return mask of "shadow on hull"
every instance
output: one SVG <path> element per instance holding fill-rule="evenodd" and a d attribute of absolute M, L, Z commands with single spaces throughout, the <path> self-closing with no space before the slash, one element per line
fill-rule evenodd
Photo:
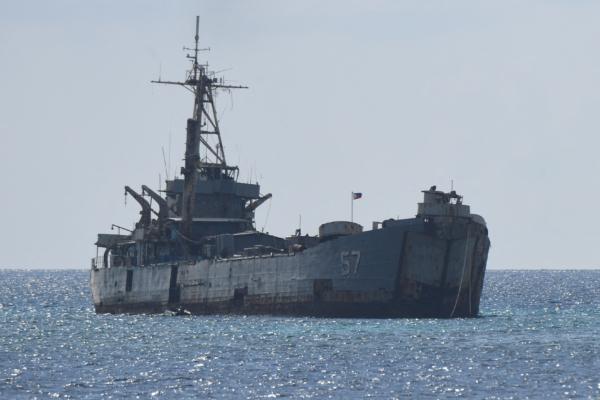
<path fill-rule="evenodd" d="M 307 317 L 350 318 L 472 318 L 478 316 L 480 292 L 473 292 L 463 291 L 460 296 L 456 297 L 456 290 L 447 290 L 447 295 L 441 296 L 431 296 L 431 290 L 424 290 L 425 298 L 438 300 L 429 302 L 421 301 L 406 302 L 397 300 L 365 302 L 361 303 L 344 301 L 326 301 L 316 300 L 281 302 L 264 302 L 250 296 L 217 302 L 188 304 L 184 303 L 166 304 L 156 302 L 101 305 L 95 305 L 95 313 L 125 314 L 156 314 L 170 312 L 174 315 L 267 315 Z"/>

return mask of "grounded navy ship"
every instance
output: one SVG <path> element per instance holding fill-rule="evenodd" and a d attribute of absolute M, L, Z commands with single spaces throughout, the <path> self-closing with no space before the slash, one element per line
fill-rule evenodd
<path fill-rule="evenodd" d="M 226 163 L 214 101 L 216 90 L 242 87 L 229 85 L 208 72 L 207 65 L 198 63 L 198 19 L 196 19 L 195 47 L 189 56 L 193 65 L 183 82 L 161 81 L 154 82 L 183 86 L 194 94 L 193 117 L 187 120 L 186 146 L 182 178 L 167 179 L 163 196 L 143 184 L 139 193 L 126 185 L 125 191 L 139 203 L 141 217 L 129 234 L 99 234 L 96 244 L 98 251 L 92 262 L 91 285 L 95 310 L 99 313 L 158 313 L 167 311 L 200 314 L 218 313 L 271 314 L 353 317 L 470 317 L 477 316 L 490 243 L 484 218 L 474 214 L 455 191 L 445 193 L 434 186 L 426 191 L 415 218 L 385 220 L 367 231 L 355 222 L 337 221 L 322 224 L 316 236 L 302 235 L 299 230 L 292 236 L 283 238 L 256 231 L 253 212 L 272 195 L 261 195 L 259 184 L 238 183 L 238 168 Z"/>

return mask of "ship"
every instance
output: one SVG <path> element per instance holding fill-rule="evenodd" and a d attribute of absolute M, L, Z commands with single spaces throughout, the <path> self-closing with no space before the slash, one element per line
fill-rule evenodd
<path fill-rule="evenodd" d="M 90 283 L 95 313 L 256 314 L 326 317 L 377 318 L 423 317 L 430 318 L 473 317 L 478 315 L 490 243 L 485 218 L 471 212 L 455 189 L 445 192 L 432 186 L 425 190 L 414 217 L 382 219 L 367 229 L 353 221 L 327 221 L 320 225 L 316 235 L 303 234 L 300 228 L 286 238 L 256 230 L 254 211 L 272 197 L 270 193 L 262 194 L 258 183 L 239 182 L 239 169 L 226 161 L 215 103 L 217 91 L 247 88 L 240 85 L 231 85 L 208 69 L 208 64 L 199 62 L 199 33 L 197 16 L 194 48 L 185 48 L 192 65 L 182 81 L 157 80 L 151 82 L 182 87 L 193 93 L 194 104 L 192 117 L 187 119 L 185 153 L 180 177 L 166 178 L 164 189 L 156 191 L 143 184 L 140 191 L 125 185 L 125 192 L 140 205 L 140 218 L 131 229 L 115 225 L 120 231 L 116 234 L 97 234 L 96 256 L 92 258 Z"/>

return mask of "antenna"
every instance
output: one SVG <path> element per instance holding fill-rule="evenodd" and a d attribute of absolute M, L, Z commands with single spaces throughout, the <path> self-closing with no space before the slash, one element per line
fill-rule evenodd
<path fill-rule="evenodd" d="M 166 180 L 167 179 L 169 178 L 169 171 L 167 161 L 166 159 L 164 146 L 161 146 L 163 162 L 164 166 Z"/>
<path fill-rule="evenodd" d="M 170 174 L 171 169 L 172 171 L 171 156 L 171 145 L 172 133 L 170 129 L 169 133 L 168 152 L 168 174 L 167 179 L 168 181 Z"/>
<path fill-rule="evenodd" d="M 194 39 L 195 41 L 194 48 L 183 47 L 183 50 L 193 51 L 193 55 L 187 54 L 186 57 L 192 60 L 193 65 L 192 67 L 192 71 L 190 71 L 190 78 L 196 80 L 206 73 L 203 68 L 198 62 L 198 53 L 201 51 L 210 51 L 210 48 L 199 48 L 199 16 L 196 16 L 196 27 Z M 163 81 L 159 83 L 164 83 Z M 205 65 L 208 66 L 208 64 Z"/>
<path fill-rule="evenodd" d="M 198 49 L 199 39 L 199 16 L 196 16 L 196 23 L 195 38 L 194 59 L 194 75 L 196 74 L 196 70 L 198 63 L 198 55 L 199 47 Z"/>
<path fill-rule="evenodd" d="M 185 57 L 192 61 L 192 69 L 188 71 L 185 81 L 168 81 L 160 79 L 152 82 L 157 83 L 182 86 L 194 94 L 195 100 L 192 119 L 197 122 L 195 135 L 199 136 L 197 139 L 198 143 L 193 144 L 194 149 L 198 144 L 201 150 L 192 152 L 200 157 L 200 164 L 220 165 L 230 173 L 232 168 L 227 166 L 219 126 L 219 119 L 215 108 L 214 99 L 216 90 L 246 89 L 246 86 L 228 84 L 217 78 L 212 72 L 207 70 L 208 64 L 201 63 L 198 59 L 198 52 L 203 51 L 210 51 L 210 47 L 204 48 L 199 48 L 199 16 L 197 16 L 193 48 L 183 47 L 184 51 L 190 51 Z"/>

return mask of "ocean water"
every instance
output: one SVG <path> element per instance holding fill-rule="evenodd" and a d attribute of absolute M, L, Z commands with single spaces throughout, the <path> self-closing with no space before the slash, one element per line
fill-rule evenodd
<path fill-rule="evenodd" d="M 557 398 L 600 398 L 600 271 L 487 271 L 480 318 L 447 320 L 417 319 L 329 319 L 244 316 L 177 317 L 162 315 L 119 316 L 94 314 L 91 304 L 87 271 L 34 271 L 0 270 L 0 398 L 216 398 L 220 399 L 297 398 L 477 398 L 496 399 Z"/>

